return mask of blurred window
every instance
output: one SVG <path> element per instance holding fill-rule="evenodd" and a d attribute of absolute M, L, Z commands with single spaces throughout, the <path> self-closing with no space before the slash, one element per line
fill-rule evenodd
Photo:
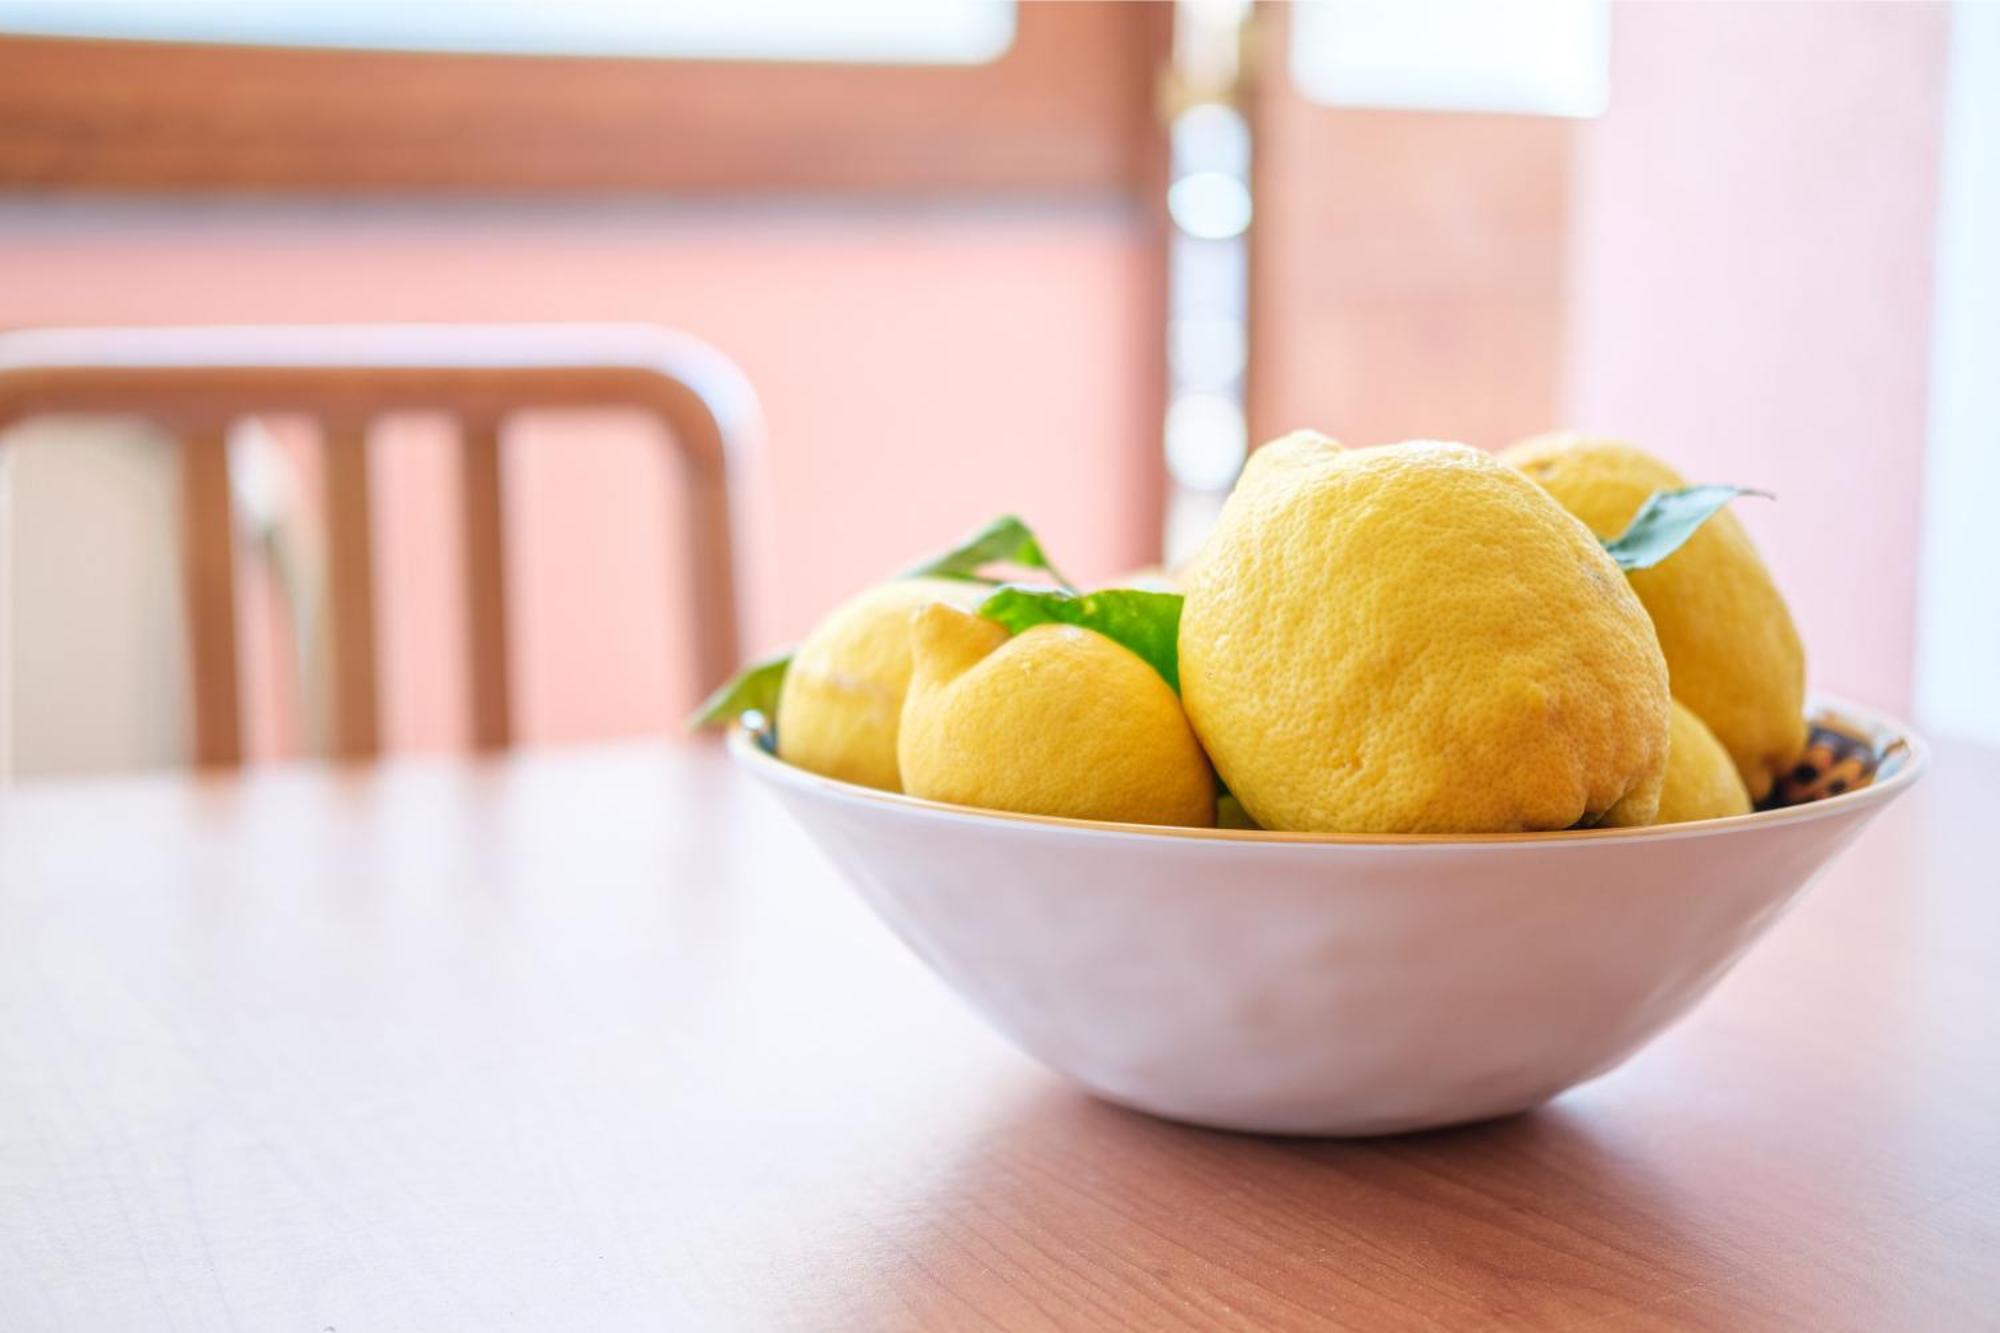
<path fill-rule="evenodd" d="M 1016 4 L 990 0 L 280 0 L 0 0 L 0 187 L 196 191 L 671 191 L 684 194 L 1135 195 L 1155 170 L 1154 74 L 1168 28 L 1162 6 L 1112 3 Z"/>
<path fill-rule="evenodd" d="M 1602 114 L 1608 101 L 1609 0 L 1301 0 L 1291 11 L 1290 73 L 1293 83 L 1308 100 L 1331 106 L 1588 117 Z"/>
<path fill-rule="evenodd" d="M 832 4 L 817 0 L 732 0 L 725 4 L 635 3 L 631 0 L 263 0 L 254 4 L 216 0 L 0 0 L 0 31 L 49 36 L 445 52 L 925 64 L 979 64 L 1001 57 L 1013 42 L 1015 17 L 1012 0 L 870 0 Z"/>

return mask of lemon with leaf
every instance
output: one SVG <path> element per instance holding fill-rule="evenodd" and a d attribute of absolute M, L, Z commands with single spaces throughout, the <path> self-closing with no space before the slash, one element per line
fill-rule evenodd
<path fill-rule="evenodd" d="M 1788 608 L 1741 522 L 1722 512 L 1654 566 L 1631 571 L 1631 584 L 1650 616 L 1670 672 L 1673 695 L 1692 710 L 1730 753 L 1752 799 L 1761 800 L 1806 746 L 1804 649 Z M 1681 477 L 1665 463 L 1624 442 L 1560 433 L 1529 440 L 1505 450 L 1501 455 L 1603 538 L 1624 530 L 1657 493 L 1684 486 Z"/>
<path fill-rule="evenodd" d="M 789 763 L 826 776 L 891 791 L 902 790 L 897 761 L 897 735 L 911 669 L 909 630 L 914 609 L 935 602 L 972 609 L 990 594 L 994 581 L 980 572 L 995 564 L 1042 571 L 1062 581 L 1032 532 L 1017 518 L 1005 515 L 952 548 L 895 579 L 866 590 L 829 613 L 795 650 L 749 666 L 711 695 L 689 721 L 694 726 L 729 724 L 748 714 L 774 724 L 778 755 Z"/>
<path fill-rule="evenodd" d="M 1304 431 L 1257 450 L 1188 571 L 1177 645 L 1185 709 L 1223 780 L 1256 823 L 1271 829 L 1347 833 L 1471 833 L 1560 829 L 1603 818 L 1615 808 L 1637 823 L 1651 819 L 1668 758 L 1668 672 L 1645 612 L 1611 553 L 1525 476 L 1464 445 L 1424 441 L 1356 450 Z"/>
<path fill-rule="evenodd" d="M 1155 664 L 1104 634 L 1075 622 L 1092 614 L 1074 608 L 1051 615 L 1041 606 L 1015 608 L 1027 627 L 1015 636 L 1000 621 L 935 602 L 916 611 L 912 626 L 913 671 L 900 729 L 899 767 L 908 794 L 961 805 L 1031 814 L 1158 825 L 1214 825 L 1214 777 L 1172 687 Z"/>

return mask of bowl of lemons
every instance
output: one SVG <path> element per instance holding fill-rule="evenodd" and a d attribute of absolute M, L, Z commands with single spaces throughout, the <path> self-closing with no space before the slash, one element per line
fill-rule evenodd
<path fill-rule="evenodd" d="M 1668 465 L 1628 444 L 1562 434 L 1493 454 L 1432 440 L 1354 450 L 1302 431 L 1255 451 L 1202 548 L 1183 569 L 1086 591 L 1068 584 L 1027 525 L 1009 517 L 837 608 L 793 651 L 745 669 L 696 718 L 732 726 L 731 753 L 784 804 L 890 928 L 999 1030 L 1035 1058 L 1109 1100 L 1177 1120 L 1237 1130 L 1326 1136 L 1395 1133 L 1520 1112 L 1616 1066 L 1696 1003 L 1827 863 L 1925 767 L 1923 743 L 1892 717 L 1805 693 L 1805 654 L 1783 599 L 1730 506 L 1743 487 L 1687 484 Z"/>

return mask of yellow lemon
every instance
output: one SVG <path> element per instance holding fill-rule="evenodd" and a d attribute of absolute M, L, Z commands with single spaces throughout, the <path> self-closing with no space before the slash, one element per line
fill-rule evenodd
<path fill-rule="evenodd" d="M 787 762 L 826 776 L 892 791 L 901 790 L 897 759 L 898 730 L 911 671 L 910 623 L 915 608 L 935 601 L 972 609 L 991 591 L 982 584 L 947 579 L 917 578 L 890 581 L 858 595 L 828 614 L 798 647 L 782 684 L 776 716 L 778 753 Z"/>
<path fill-rule="evenodd" d="M 1677 700 L 1673 701 L 1667 768 L 1653 824 L 1667 824 L 1696 821 L 1749 813 L 1752 808 L 1750 797 L 1726 749 L 1691 710 Z M 1615 810 L 1602 822 L 1609 827 L 1627 822 L 1622 811 Z"/>
<path fill-rule="evenodd" d="M 1792 766 L 1805 746 L 1803 647 L 1787 607 L 1741 523 L 1726 510 L 1709 519 L 1682 547 L 1652 569 L 1632 571 L 1629 580 L 1651 616 L 1671 674 L 1672 693 L 1698 715 L 1731 755 L 1753 801 L 1763 799 L 1777 777 Z M 1686 485 L 1670 467 L 1627 443 L 1554 434 L 1522 442 L 1500 456 L 1525 472 L 1602 538 L 1617 537 L 1650 494 Z"/>
<path fill-rule="evenodd" d="M 1039 624 L 1013 637 L 992 621 L 935 603 L 917 611 L 913 622 L 914 670 L 902 721 L 899 754 L 905 788 L 911 795 L 975 807 L 1075 818 L 1162 825 L 1212 825 L 1216 819 L 1213 775 L 1173 691 L 1150 665 L 1124 647 L 1093 631 L 1068 625 Z"/>
<path fill-rule="evenodd" d="M 1189 718 L 1224 780 L 1257 824 L 1283 830 L 1368 833 L 1554 830 L 1620 811 L 1640 822 L 1651 819 L 1667 760 L 1669 705 L 1666 667 L 1643 609 L 1621 572 L 1587 530 L 1521 474 L 1464 445 L 1422 441 L 1353 451 L 1302 432 L 1257 450 L 1188 572 L 1179 643 L 1183 698 Z"/>

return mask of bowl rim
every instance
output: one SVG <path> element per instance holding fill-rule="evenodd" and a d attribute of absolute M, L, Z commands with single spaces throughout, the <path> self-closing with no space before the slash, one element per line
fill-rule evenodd
<path fill-rule="evenodd" d="M 1425 848 L 1582 846 L 1723 836 L 1739 831 L 1810 822 L 1882 804 L 1915 783 L 1929 769 L 1931 747 L 1913 727 L 1890 715 L 1831 695 L 1815 693 L 1809 697 L 1808 716 L 1834 712 L 1905 748 L 1907 756 L 1894 772 L 1866 786 L 1802 804 L 1741 815 L 1667 825 L 1485 834 L 1344 834 L 1138 824 L 984 809 L 920 798 L 832 778 L 792 765 L 766 750 L 750 726 L 731 725 L 726 745 L 733 760 L 764 780 L 830 797 L 844 803 L 880 806 L 933 820 L 1001 826 L 1025 825 L 1074 834 L 1125 839 L 1190 841 L 1223 845 L 1319 846 Z"/>

